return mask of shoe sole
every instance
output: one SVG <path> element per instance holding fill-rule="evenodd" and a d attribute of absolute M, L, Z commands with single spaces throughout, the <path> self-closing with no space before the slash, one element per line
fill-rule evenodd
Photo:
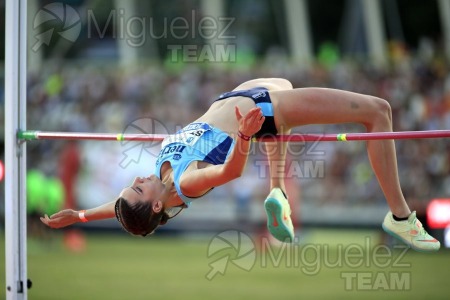
<path fill-rule="evenodd" d="M 267 198 L 264 204 L 267 217 L 267 227 L 270 233 L 278 240 L 282 242 L 288 242 L 288 243 L 292 242 L 294 238 L 293 234 L 289 228 L 284 224 L 283 217 L 283 207 L 281 203 L 276 199 L 272 198 Z"/>
<path fill-rule="evenodd" d="M 386 228 L 384 224 L 382 224 L 382 227 L 385 232 L 391 236 L 397 239 L 398 239 L 404 243 L 409 247 L 416 251 L 421 252 L 435 252 L 439 250 L 439 248 L 437 249 L 424 249 L 418 248 L 404 239 L 404 238 L 392 231 L 387 228 Z"/>

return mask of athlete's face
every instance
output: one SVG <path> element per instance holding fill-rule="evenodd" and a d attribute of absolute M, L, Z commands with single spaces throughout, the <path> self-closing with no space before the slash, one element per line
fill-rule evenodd
<path fill-rule="evenodd" d="M 131 204 L 138 202 L 138 201 L 151 202 L 156 199 L 161 200 L 166 187 L 156 175 L 152 175 L 148 177 L 136 177 L 133 182 L 130 186 L 123 189 L 119 195 L 125 199 Z"/>

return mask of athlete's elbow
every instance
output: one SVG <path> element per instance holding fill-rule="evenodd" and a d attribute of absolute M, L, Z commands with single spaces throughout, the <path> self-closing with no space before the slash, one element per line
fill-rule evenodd
<path fill-rule="evenodd" d="M 242 171 L 238 171 L 234 170 L 228 175 L 230 176 L 230 180 L 232 180 L 237 179 L 241 177 L 243 172 Z"/>
<path fill-rule="evenodd" d="M 244 169 L 243 165 L 242 167 L 238 162 L 235 162 L 229 161 L 222 165 L 222 177 L 229 181 L 236 179 L 242 176 Z"/>
<path fill-rule="evenodd" d="M 228 181 L 230 181 L 241 177 L 243 173 L 243 170 L 241 170 L 234 168 L 232 168 L 226 171 L 227 175 L 226 177 L 228 177 Z"/>

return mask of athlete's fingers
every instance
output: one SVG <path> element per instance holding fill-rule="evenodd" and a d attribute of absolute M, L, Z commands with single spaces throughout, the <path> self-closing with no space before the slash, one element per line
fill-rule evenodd
<path fill-rule="evenodd" d="M 67 209 L 60 211 L 50 216 L 50 219 L 54 219 L 55 218 L 67 216 L 72 214 L 72 211 L 68 209 Z"/>
<path fill-rule="evenodd" d="M 254 120 L 253 124 L 254 123 L 255 128 L 257 128 L 257 130 L 261 129 L 263 123 L 265 119 L 265 117 L 261 115 L 262 116 L 256 116 L 258 117 Z"/>
<path fill-rule="evenodd" d="M 47 214 L 45 214 L 44 217 L 40 217 L 40 219 L 44 224 L 49 225 L 48 223 L 49 219 Z"/>
<path fill-rule="evenodd" d="M 248 117 L 250 118 L 252 122 L 257 122 L 263 115 L 262 116 L 262 111 L 259 107 L 257 108 L 253 111 L 251 111 L 251 115 Z"/>
<path fill-rule="evenodd" d="M 262 110 L 260 107 L 256 107 L 251 109 L 243 116 L 241 112 L 237 106 L 235 108 L 236 113 L 236 117 L 238 121 L 240 124 L 240 130 L 244 132 L 248 132 L 247 136 L 248 135 L 252 135 L 260 129 L 264 120 L 264 116 L 263 115 Z"/>
<path fill-rule="evenodd" d="M 262 116 L 262 112 L 260 108 L 258 107 L 250 110 L 245 117 L 245 126 L 251 128 L 256 126 L 260 128 L 259 121 Z"/>
<path fill-rule="evenodd" d="M 261 111 L 262 110 L 258 107 L 254 108 L 252 108 L 247 114 L 246 116 L 245 116 L 247 120 L 251 120 L 253 121 L 258 115 Z"/>
<path fill-rule="evenodd" d="M 52 219 L 60 217 L 64 215 L 64 210 L 62 211 L 60 211 L 50 216 L 49 219 Z"/>

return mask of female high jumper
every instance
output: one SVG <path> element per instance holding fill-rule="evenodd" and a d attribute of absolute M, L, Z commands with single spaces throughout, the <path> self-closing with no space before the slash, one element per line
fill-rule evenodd
<path fill-rule="evenodd" d="M 243 173 L 246 164 L 252 136 L 258 137 L 290 133 L 291 129 L 297 126 L 312 124 L 357 123 L 364 125 L 368 132 L 392 132 L 392 117 L 389 103 L 377 97 L 339 90 L 322 88 L 294 88 L 288 80 L 277 78 L 262 78 L 245 82 L 232 91 L 221 94 L 210 107 L 205 114 L 176 133 L 164 139 L 156 164 L 156 174 L 146 177 L 137 177 L 131 185 L 123 189 L 116 200 L 98 207 L 81 211 L 67 209 L 50 216 L 41 217 L 41 221 L 52 228 L 60 228 L 76 223 L 116 217 L 123 228 L 131 234 L 145 236 L 149 234 L 195 200 L 203 196 L 213 189 L 240 177 Z M 402 192 L 399 181 L 394 140 L 372 140 L 367 142 L 367 149 L 370 162 L 390 209 L 381 225 L 385 231 L 417 251 L 438 251 L 440 243 L 426 232 L 414 212 L 410 211 Z M 286 155 L 286 142 L 266 142 L 270 174 L 270 192 L 264 203 L 269 232 L 280 241 L 289 242 L 294 240 L 294 230 L 290 216 L 291 212 L 285 191 L 284 177 L 278 170 Z"/>

